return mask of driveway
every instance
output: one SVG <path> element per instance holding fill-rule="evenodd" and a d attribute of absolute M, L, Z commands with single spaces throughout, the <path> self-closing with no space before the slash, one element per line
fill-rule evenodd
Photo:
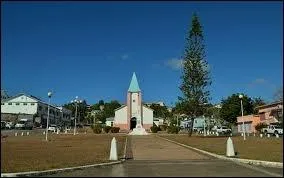
<path fill-rule="evenodd" d="M 49 177 L 60 176 L 66 176 L 70 177 L 81 176 L 106 177 L 156 177 L 161 176 L 170 177 L 174 177 L 178 176 L 183 177 L 199 176 L 206 177 L 225 176 L 230 177 L 234 176 L 237 177 L 258 177 L 277 176 L 281 177 L 284 169 L 268 168 L 260 167 L 243 164 L 235 163 L 234 162 L 221 160 L 201 154 L 183 147 L 158 138 L 153 135 L 148 136 L 130 136 L 129 142 L 130 144 L 128 150 L 132 154 L 129 154 L 133 159 L 127 161 L 122 164 L 120 164 L 109 166 L 99 167 L 60 173 L 49 175 Z"/>

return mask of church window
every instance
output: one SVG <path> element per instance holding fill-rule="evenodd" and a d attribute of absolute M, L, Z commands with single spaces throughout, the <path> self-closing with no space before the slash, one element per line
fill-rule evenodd
<path fill-rule="evenodd" d="M 135 102 L 135 99 L 132 101 Z"/>

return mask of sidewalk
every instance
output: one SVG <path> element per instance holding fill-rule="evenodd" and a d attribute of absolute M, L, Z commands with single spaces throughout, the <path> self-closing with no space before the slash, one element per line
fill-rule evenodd
<path fill-rule="evenodd" d="M 130 136 L 131 142 L 132 151 L 134 160 L 204 160 L 213 159 L 198 153 L 191 150 L 167 141 L 165 140 L 160 139 L 153 135 L 148 135 L 150 136 Z"/>

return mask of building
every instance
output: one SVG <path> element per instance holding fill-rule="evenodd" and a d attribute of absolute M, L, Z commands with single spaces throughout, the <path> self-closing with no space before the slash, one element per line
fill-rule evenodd
<path fill-rule="evenodd" d="M 255 108 L 258 110 L 258 114 L 260 118 L 260 122 L 268 124 L 281 122 L 282 124 L 283 120 L 283 101 L 277 101 L 279 102 L 274 102 L 270 104 L 264 105 Z"/>
<path fill-rule="evenodd" d="M 14 120 L 12 121 L 16 122 L 19 118 L 26 118 L 33 121 L 37 125 L 41 125 L 46 128 L 46 124 L 48 112 L 48 104 L 44 102 L 38 98 L 34 96 L 25 94 L 20 94 L 13 97 L 6 99 L 1 100 L 1 120 L 9 120 L 11 119 L 13 115 Z M 49 113 L 49 123 L 51 124 L 64 123 L 68 125 L 68 122 L 71 122 L 71 111 L 65 108 L 59 107 L 53 105 L 49 105 L 50 110 Z"/>
<path fill-rule="evenodd" d="M 254 133 L 256 132 L 255 127 L 256 125 L 260 123 L 260 119 L 259 115 L 247 115 L 245 116 L 241 116 L 237 117 L 237 128 L 239 133 L 242 133 L 243 132 L 243 128 L 244 126 L 245 133 Z M 244 125 L 243 123 L 244 121 Z"/>
<path fill-rule="evenodd" d="M 129 131 L 136 127 L 138 117 L 141 118 L 141 123 L 142 125 L 146 130 L 153 126 L 153 110 L 150 108 L 142 104 L 142 94 L 140 89 L 138 83 L 135 73 L 134 72 L 132 78 L 127 94 L 127 104 L 120 107 L 115 110 L 114 125 L 116 127 L 120 127 L 121 130 L 124 130 Z"/>

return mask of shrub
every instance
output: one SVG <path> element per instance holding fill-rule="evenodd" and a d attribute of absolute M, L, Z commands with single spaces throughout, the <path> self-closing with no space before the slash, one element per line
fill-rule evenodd
<path fill-rule="evenodd" d="M 255 126 L 255 130 L 258 130 L 256 131 L 261 132 L 261 130 L 266 127 L 267 127 L 267 124 L 264 123 L 260 123 Z"/>
<path fill-rule="evenodd" d="M 167 127 L 167 125 L 160 125 L 159 127 L 161 131 L 166 131 Z"/>
<path fill-rule="evenodd" d="M 112 127 L 110 126 L 105 126 L 104 129 L 105 133 L 109 133 L 109 131 L 110 131 Z"/>
<path fill-rule="evenodd" d="M 154 133 L 158 133 L 156 132 L 160 131 L 160 128 L 154 124 L 152 125 L 154 126 L 150 127 L 151 132 Z"/>
<path fill-rule="evenodd" d="M 176 126 L 169 126 L 167 129 L 167 133 L 174 134 L 178 134 L 178 133 L 180 130 L 180 128 Z"/>
<path fill-rule="evenodd" d="M 99 125 L 92 125 L 91 127 L 94 133 L 99 134 L 102 132 L 102 127 Z"/>
<path fill-rule="evenodd" d="M 110 129 L 111 133 L 119 133 L 120 128 L 118 127 L 113 127 Z"/>

